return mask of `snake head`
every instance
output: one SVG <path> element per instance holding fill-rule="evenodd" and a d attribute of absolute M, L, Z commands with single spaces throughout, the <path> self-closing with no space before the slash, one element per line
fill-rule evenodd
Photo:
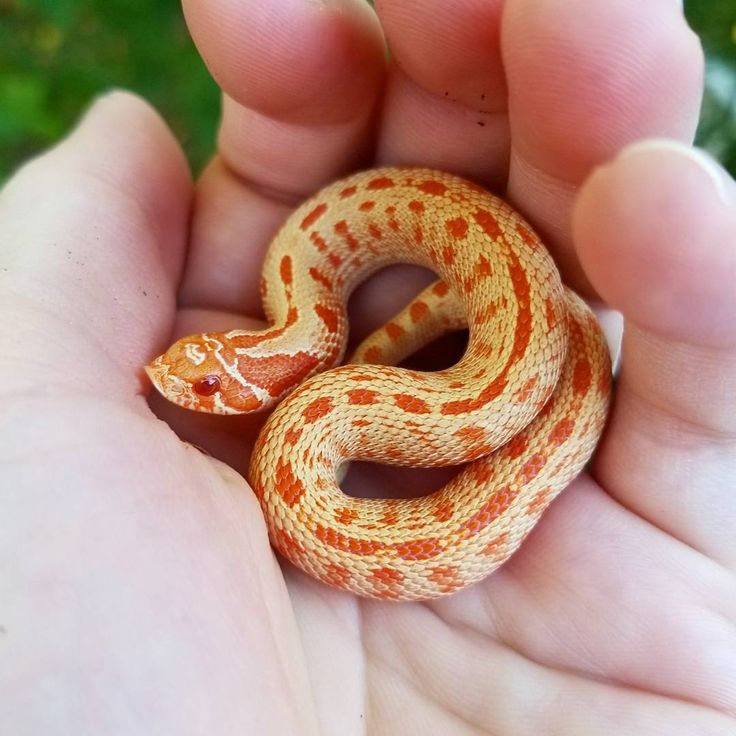
<path fill-rule="evenodd" d="M 254 412 L 261 408 L 263 403 L 254 389 L 237 373 L 235 357 L 228 355 L 224 342 L 215 334 L 204 333 L 183 338 L 174 343 L 167 351 L 152 361 L 145 370 L 154 386 L 164 398 L 184 408 L 207 413 L 222 414 L 238 414 Z"/>

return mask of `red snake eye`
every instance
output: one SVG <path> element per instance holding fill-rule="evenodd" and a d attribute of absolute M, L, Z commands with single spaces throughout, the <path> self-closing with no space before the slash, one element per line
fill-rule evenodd
<path fill-rule="evenodd" d="M 194 392 L 201 396 L 212 396 L 220 387 L 220 379 L 215 375 L 207 375 L 193 384 L 193 388 Z"/>

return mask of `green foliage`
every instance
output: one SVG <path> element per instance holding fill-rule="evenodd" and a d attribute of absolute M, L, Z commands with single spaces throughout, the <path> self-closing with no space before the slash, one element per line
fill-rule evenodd
<path fill-rule="evenodd" d="M 123 87 L 135 90 L 151 101 L 164 115 L 183 143 L 195 168 L 200 167 L 211 151 L 219 108 L 218 92 L 191 43 L 177 0 L 146 2 L 140 0 L 0 0 L 0 180 L 22 160 L 48 145 L 64 133 L 95 96 L 111 88 Z"/>
<path fill-rule="evenodd" d="M 697 143 L 706 148 L 717 157 L 736 175 L 736 0 L 686 0 L 685 9 L 691 26 L 699 34 L 707 53 L 706 87 L 697 139 Z"/>
<path fill-rule="evenodd" d="M 94 96 L 114 87 L 125 87 L 139 92 L 161 111 L 183 144 L 196 171 L 211 153 L 219 109 L 218 92 L 190 41 L 177 0 L 85 0 L 0 0 L 0 182 L 23 160 L 62 136 Z M 708 53 L 708 81 L 698 142 L 713 152 L 736 173 L 736 0 L 685 0 L 687 17 L 702 39 Z"/>

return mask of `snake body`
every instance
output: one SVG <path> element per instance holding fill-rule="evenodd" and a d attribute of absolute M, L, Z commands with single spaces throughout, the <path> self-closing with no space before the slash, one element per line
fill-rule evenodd
<path fill-rule="evenodd" d="M 147 368 L 155 386 L 168 398 L 185 407 L 218 413 L 236 413 L 277 406 L 260 433 L 250 464 L 249 480 L 262 506 L 273 545 L 292 562 L 323 582 L 369 597 L 400 600 L 428 599 L 452 593 L 485 577 L 513 553 L 553 499 L 588 462 L 603 428 L 610 394 L 611 368 L 607 349 L 595 316 L 581 299 L 563 286 L 553 261 L 535 233 L 507 203 L 462 178 L 428 169 L 384 168 L 360 172 L 327 187 L 296 209 L 269 247 L 261 278 L 264 309 L 272 327 L 261 332 L 231 331 L 182 338 Z M 441 278 L 360 346 L 352 360 L 365 361 L 333 368 L 343 359 L 347 342 L 346 301 L 354 287 L 378 269 L 396 262 L 416 263 L 434 270 Z M 337 480 L 342 465 L 351 459 L 423 467 L 466 464 L 439 492 L 420 498 L 353 498 L 342 493 Z M 468 350 L 455 366 L 432 374 L 394 367 L 404 356 L 447 329 L 463 324 L 469 326 Z"/>

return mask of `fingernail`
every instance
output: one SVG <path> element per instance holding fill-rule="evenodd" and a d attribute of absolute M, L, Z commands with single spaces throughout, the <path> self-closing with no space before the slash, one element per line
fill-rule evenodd
<path fill-rule="evenodd" d="M 731 205 L 733 201 L 733 183 L 728 174 L 711 155 L 702 150 L 671 139 L 648 139 L 631 144 L 623 148 L 617 156 L 619 160 L 644 153 L 663 152 L 680 156 L 687 159 L 698 167 L 708 177 L 715 189 L 719 198 L 724 204 Z"/>

